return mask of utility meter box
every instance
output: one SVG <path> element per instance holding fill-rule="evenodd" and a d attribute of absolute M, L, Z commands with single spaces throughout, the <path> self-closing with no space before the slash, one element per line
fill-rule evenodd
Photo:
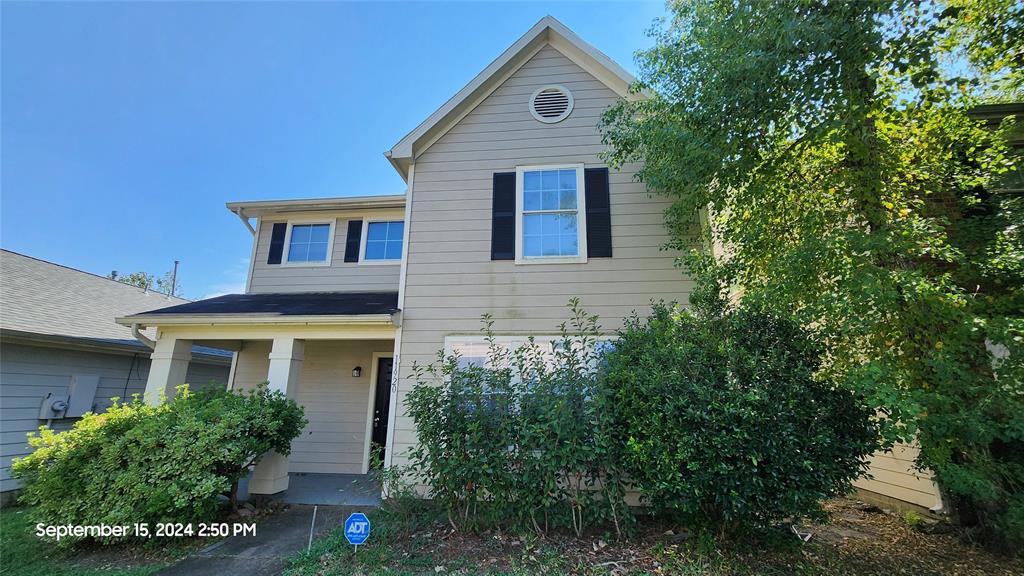
<path fill-rule="evenodd" d="M 72 376 L 68 397 L 68 406 L 64 417 L 81 417 L 87 412 L 92 412 L 99 381 L 99 375 L 87 374 L 77 374 Z"/>
<path fill-rule="evenodd" d="M 65 413 L 68 407 L 67 396 L 58 394 L 48 393 L 42 401 L 38 418 L 41 420 L 60 419 L 65 417 Z"/>

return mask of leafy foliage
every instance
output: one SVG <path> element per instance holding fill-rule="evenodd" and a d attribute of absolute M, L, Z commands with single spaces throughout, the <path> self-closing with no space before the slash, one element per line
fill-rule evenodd
<path fill-rule="evenodd" d="M 271 450 L 288 455 L 291 440 L 298 436 L 306 423 L 302 408 L 281 393 L 262 386 L 250 392 L 206 391 L 192 394 L 185 385 L 173 399 L 156 406 L 145 405 L 137 396 L 131 403 L 117 403 L 102 414 L 87 414 L 70 430 L 57 433 L 44 426 L 28 437 L 34 453 L 13 463 L 13 471 L 24 483 L 21 502 L 33 506 L 32 513 L 37 521 L 51 524 L 96 525 L 131 525 L 138 522 L 197 522 L 215 520 L 221 495 L 230 493 L 233 502 L 238 480 L 247 473 L 247 467 Z"/>
<path fill-rule="evenodd" d="M 470 365 L 441 351 L 436 362 L 418 371 L 417 384 L 405 401 L 418 433 L 418 444 L 410 452 L 412 467 L 459 529 L 498 525 L 525 526 L 544 536 L 551 527 L 565 526 L 580 534 L 587 525 L 608 522 L 621 534 L 632 529 L 632 514 L 625 506 L 626 489 L 636 489 L 653 509 L 670 512 L 689 525 L 724 533 L 761 527 L 783 518 L 816 514 L 821 499 L 846 493 L 863 468 L 862 458 L 878 445 L 871 410 L 851 393 L 811 379 L 818 364 L 818 351 L 794 324 L 764 316 L 744 313 L 704 319 L 657 304 L 649 321 L 634 317 L 610 347 L 598 345 L 596 318 L 586 315 L 573 300 L 570 328 L 563 324 L 561 339 L 547 349 L 533 340 L 513 349 L 502 346 L 492 334 L 492 322 L 485 317 L 484 332 L 490 343 L 490 356 L 486 366 Z"/>
<path fill-rule="evenodd" d="M 611 162 L 644 161 L 639 177 L 652 188 L 677 199 L 665 217 L 678 247 L 693 250 L 687 262 L 705 277 L 698 297 L 713 300 L 734 291 L 736 305 L 793 317 L 822 344 L 820 376 L 838 381 L 881 409 L 883 431 L 888 441 L 921 441 L 920 466 L 933 470 L 950 503 L 966 521 L 974 515 L 991 537 L 1024 544 L 1024 250 L 1024 197 L 1001 190 L 1000 179 L 1019 162 L 1006 145 L 1013 119 L 992 131 L 968 114 L 979 96 L 1021 98 L 1022 5 L 1012 0 L 910 2 L 901 0 L 842 2 L 693 0 L 672 3 L 673 18 L 656 32 L 657 46 L 640 54 L 642 84 L 651 97 L 639 102 L 624 102 L 604 115 Z M 694 214 L 704 212 L 710 222 L 700 247 L 690 243 Z M 722 247 L 717 261 L 709 261 L 704 246 Z"/>
<path fill-rule="evenodd" d="M 138 271 L 132 272 L 126 275 L 118 275 L 116 271 L 107 276 L 109 278 L 127 284 L 148 290 L 155 290 L 161 293 L 180 296 L 182 291 L 182 285 L 174 276 L 173 271 L 168 271 L 161 277 L 142 271 Z"/>
<path fill-rule="evenodd" d="M 609 398 L 610 424 L 618 437 L 624 474 L 632 479 L 645 501 L 657 509 L 671 512 L 687 524 L 730 534 L 770 525 L 787 518 L 817 515 L 822 499 L 848 494 L 852 481 L 866 468 L 863 458 L 877 448 L 878 432 L 871 418 L 874 411 L 853 393 L 814 379 L 820 351 L 794 323 L 744 310 L 721 317 L 699 315 L 658 303 L 649 318 L 631 317 L 606 359 L 607 366 L 603 381 Z"/>
<path fill-rule="evenodd" d="M 603 431 L 605 405 L 595 394 L 599 351 L 594 343 L 598 330 L 596 318 L 585 314 L 573 299 L 571 322 L 561 325 L 561 339 L 546 347 L 532 339 L 513 350 L 499 345 L 492 331 L 493 322 L 485 316 L 483 331 L 490 345 L 487 366 L 460 364 L 459 357 L 440 351 L 436 363 L 416 369 L 417 383 L 405 401 L 416 426 L 419 441 L 410 453 L 413 471 L 430 487 L 432 497 L 446 508 L 452 525 L 461 528 L 500 524 L 527 526 L 542 535 L 554 526 L 567 526 L 579 535 L 587 524 L 609 519 L 620 532 L 628 527 L 622 478 L 609 458 L 608 436 Z"/>

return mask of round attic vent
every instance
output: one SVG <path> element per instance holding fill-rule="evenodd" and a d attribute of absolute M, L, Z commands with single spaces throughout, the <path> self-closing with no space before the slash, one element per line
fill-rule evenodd
<path fill-rule="evenodd" d="M 572 94 L 564 87 L 556 85 L 542 87 L 532 94 L 529 103 L 530 112 L 536 120 L 546 123 L 556 123 L 566 118 L 572 111 L 574 102 Z"/>

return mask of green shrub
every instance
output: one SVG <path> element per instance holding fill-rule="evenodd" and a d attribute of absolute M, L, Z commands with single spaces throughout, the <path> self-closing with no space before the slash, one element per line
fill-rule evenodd
<path fill-rule="evenodd" d="M 550 348 L 532 340 L 513 350 L 498 344 L 487 316 L 483 331 L 491 345 L 487 366 L 468 365 L 441 351 L 433 364 L 415 369 L 417 383 L 405 401 L 418 433 L 418 444 L 409 451 L 412 471 L 429 487 L 431 497 L 446 509 L 453 527 L 469 529 L 499 525 L 528 527 L 543 535 L 552 527 L 568 527 L 580 535 L 585 526 L 609 521 L 620 535 L 631 527 L 633 518 L 624 505 L 627 488 L 638 490 L 645 504 L 688 525 L 720 535 L 762 528 L 783 520 L 819 515 L 821 500 L 849 492 L 852 481 L 866 469 L 865 457 L 878 447 L 878 428 L 872 408 L 853 394 L 816 378 L 820 351 L 795 324 L 763 314 L 740 310 L 723 316 L 697 315 L 658 303 L 649 318 L 631 317 L 611 346 L 599 346 L 597 318 L 585 315 L 573 300 L 573 318 Z"/>
<path fill-rule="evenodd" d="M 820 352 L 793 323 L 742 310 L 721 317 L 701 316 L 658 303 L 646 320 L 635 316 L 628 320 L 606 362 L 600 390 L 610 397 L 603 403 L 610 413 L 608 425 L 618 439 L 608 444 L 619 451 L 615 456 L 646 502 L 656 510 L 670 512 L 684 523 L 721 534 L 768 526 L 783 519 L 817 515 L 820 500 L 849 492 L 852 481 L 866 469 L 863 458 L 877 448 L 877 430 L 872 418 L 873 410 L 850 393 L 814 379 Z"/>
<path fill-rule="evenodd" d="M 185 385 L 173 399 L 157 406 L 148 406 L 136 397 L 131 403 L 116 404 L 102 414 L 87 414 L 68 431 L 58 433 L 44 427 L 28 436 L 34 453 L 13 463 L 13 471 L 24 483 L 21 501 L 32 506 L 36 521 L 51 524 L 94 525 L 126 525 L 163 522 L 197 522 L 215 520 L 221 495 L 228 494 L 234 504 L 238 480 L 247 473 L 247 468 L 269 450 L 289 454 L 291 440 L 298 436 L 306 423 L 302 408 L 281 393 L 262 386 L 250 392 L 206 391 L 192 394 Z"/>
<path fill-rule="evenodd" d="M 586 524 L 608 519 L 621 531 L 626 521 L 622 479 L 606 456 L 610 453 L 601 430 L 601 407 L 595 390 L 598 361 L 596 318 L 585 314 L 574 299 L 570 323 L 561 325 L 561 337 L 554 343 L 539 343 L 533 340 L 512 350 L 499 345 L 491 332 L 492 322 L 486 317 L 483 331 L 491 345 L 487 366 L 460 365 L 458 356 L 440 353 L 435 364 L 416 368 L 416 384 L 405 401 L 417 429 L 418 443 L 409 453 L 413 471 L 430 487 L 431 497 L 447 510 L 451 524 L 461 529 L 500 524 L 528 527 L 543 535 L 551 527 L 565 526 L 580 534 Z"/>

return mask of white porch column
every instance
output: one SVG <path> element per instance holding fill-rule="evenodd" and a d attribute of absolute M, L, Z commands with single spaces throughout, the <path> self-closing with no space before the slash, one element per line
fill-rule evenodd
<path fill-rule="evenodd" d="M 155 348 L 150 356 L 151 362 L 144 394 L 145 401 L 153 406 L 161 402 L 161 392 L 165 395 L 167 399 L 173 398 L 176 392 L 176 387 L 186 382 L 188 368 L 191 358 L 192 340 L 163 337 L 156 341 Z"/>
<path fill-rule="evenodd" d="M 268 382 L 270 390 L 279 390 L 290 398 L 295 398 L 304 354 L 304 340 L 291 338 L 275 338 L 269 356 Z M 252 494 L 274 494 L 288 489 L 288 458 L 275 452 L 271 452 L 264 455 L 255 468 L 247 490 Z"/>

